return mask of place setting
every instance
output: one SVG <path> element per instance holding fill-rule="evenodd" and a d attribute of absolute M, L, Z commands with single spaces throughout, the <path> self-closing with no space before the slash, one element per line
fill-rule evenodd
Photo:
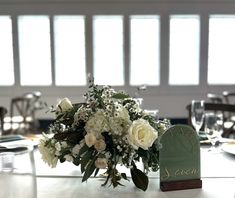
<path fill-rule="evenodd" d="M 225 138 L 223 137 L 224 127 L 224 119 L 223 114 L 219 111 L 206 111 L 205 108 L 205 101 L 201 100 L 192 100 L 191 107 L 191 122 L 196 131 L 201 145 L 203 149 L 209 151 L 213 153 L 225 152 L 230 154 L 235 155 L 235 140 L 230 138 Z"/>

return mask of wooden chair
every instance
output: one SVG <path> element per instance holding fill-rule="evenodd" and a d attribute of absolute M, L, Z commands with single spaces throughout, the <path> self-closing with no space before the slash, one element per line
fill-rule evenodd
<path fill-rule="evenodd" d="M 235 138 L 235 121 L 232 121 L 228 115 L 228 113 L 235 113 L 235 105 L 230 104 L 218 103 L 205 103 L 205 111 L 208 112 L 210 111 L 215 112 L 221 112 L 223 115 L 223 132 L 222 136 L 225 137 L 230 138 L 228 137 L 234 136 Z M 188 124 L 192 126 L 191 119 L 191 104 L 190 104 L 186 106 L 186 108 L 188 111 Z"/>
<path fill-rule="evenodd" d="M 35 111 L 39 109 L 39 98 L 41 97 L 41 93 L 39 92 L 28 92 L 19 97 L 12 98 L 10 106 L 10 130 L 12 134 L 18 133 L 22 134 L 35 132 L 35 131 L 37 127 L 37 121 L 35 117 Z"/>
<path fill-rule="evenodd" d="M 210 102 L 215 103 L 223 103 L 223 96 L 217 95 L 219 94 L 208 93 L 207 95 L 207 99 L 208 98 Z"/>
<path fill-rule="evenodd" d="M 224 91 L 222 94 L 224 98 L 226 103 L 229 104 L 235 104 L 235 92 Z"/>
<path fill-rule="evenodd" d="M 4 118 L 7 112 L 7 109 L 4 107 L 0 106 L 0 124 L 1 128 L 0 133 L 1 131 L 3 135 L 4 132 Z"/>
<path fill-rule="evenodd" d="M 224 91 L 223 94 L 224 99 L 227 104 L 231 104 L 235 105 L 235 92 Z M 228 115 L 233 122 L 235 122 L 235 113 L 231 112 L 229 112 Z"/>

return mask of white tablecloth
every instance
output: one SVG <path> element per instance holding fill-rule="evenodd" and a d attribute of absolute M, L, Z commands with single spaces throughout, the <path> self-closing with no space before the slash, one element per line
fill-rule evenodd
<path fill-rule="evenodd" d="M 106 198 L 104 197 L 117 198 L 168 198 L 168 197 L 175 198 L 235 198 L 235 155 L 231 155 L 223 152 L 215 154 L 208 152 L 206 148 L 201 148 L 201 176 L 203 184 L 202 189 L 195 189 L 165 192 L 161 192 L 159 185 L 159 172 L 149 174 L 149 185 L 147 191 L 144 192 L 136 188 L 132 182 L 122 181 L 125 187 L 118 187 L 114 190 L 113 187 L 101 187 L 101 183 L 105 182 L 103 178 L 91 178 L 86 182 L 82 183 L 81 178 L 80 167 L 77 167 L 70 163 L 59 164 L 55 169 L 48 168 L 42 161 L 38 152 L 35 152 L 36 169 L 37 179 L 37 198 L 43 198 L 47 197 L 52 198 L 76 198 L 80 197 L 87 198 Z"/>
<path fill-rule="evenodd" d="M 104 181 L 104 178 L 89 178 L 87 182 L 81 183 L 82 177 L 79 167 L 67 162 L 63 163 L 58 163 L 57 167 L 53 169 L 49 167 L 41 160 L 41 156 L 37 149 L 34 152 L 36 168 L 37 198 L 106 198 L 104 197 L 113 198 L 187 198 L 235 198 L 235 155 L 222 152 L 214 154 L 215 153 L 208 152 L 206 147 L 201 147 L 201 169 L 202 189 L 193 189 L 176 191 L 164 192 L 161 191 L 159 185 L 159 172 L 149 174 L 149 185 L 146 192 L 141 191 L 135 187 L 132 181 L 122 181 L 125 187 L 118 186 L 115 190 L 112 186 L 101 187 L 101 185 Z M 25 193 L 23 192 L 12 198 L 25 198 Z M 121 172 L 129 173 L 129 170 L 122 167 L 118 167 L 123 169 Z M 4 181 L 2 186 L 1 184 L 0 190 L 4 188 Z M 8 198 L 10 197 L 2 197 L 0 192 L 0 198 Z"/>

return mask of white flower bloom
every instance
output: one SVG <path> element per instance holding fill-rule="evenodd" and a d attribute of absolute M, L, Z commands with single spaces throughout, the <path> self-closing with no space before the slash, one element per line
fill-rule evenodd
<path fill-rule="evenodd" d="M 60 156 L 61 155 L 60 151 L 56 150 L 55 153 L 56 156 Z"/>
<path fill-rule="evenodd" d="M 97 161 L 96 159 L 95 164 L 96 168 L 104 169 L 108 166 L 106 158 L 97 158 Z"/>
<path fill-rule="evenodd" d="M 108 159 L 112 156 L 110 152 L 105 152 L 105 156 L 107 160 Z"/>
<path fill-rule="evenodd" d="M 129 112 L 128 112 L 126 108 L 119 104 L 115 104 L 115 109 L 116 109 L 115 113 L 117 113 L 117 117 L 122 118 L 124 120 L 130 120 Z"/>
<path fill-rule="evenodd" d="M 77 155 L 79 154 L 81 147 L 79 144 L 76 144 L 72 149 L 72 154 L 76 156 Z"/>
<path fill-rule="evenodd" d="M 89 147 L 93 146 L 96 142 L 97 141 L 95 135 L 92 133 L 87 133 L 89 134 L 85 135 L 85 142 L 88 147 Z"/>
<path fill-rule="evenodd" d="M 63 148 L 67 148 L 68 146 L 67 142 L 66 141 L 62 141 L 61 144 L 62 149 Z"/>
<path fill-rule="evenodd" d="M 71 102 L 68 98 L 66 98 L 62 99 L 57 105 L 56 110 L 57 113 L 63 113 L 73 108 L 73 106 Z"/>
<path fill-rule="evenodd" d="M 68 154 L 63 157 L 67 160 L 65 161 L 72 162 L 73 162 L 73 157 L 70 155 Z"/>
<path fill-rule="evenodd" d="M 41 153 L 43 161 L 49 165 L 49 166 L 53 168 L 56 167 L 58 161 L 58 157 L 55 156 L 55 152 L 56 152 L 55 148 L 51 147 L 48 147 L 45 145 L 46 141 L 45 139 L 40 139 L 40 142 L 38 146 L 39 152 Z"/>
<path fill-rule="evenodd" d="M 105 131 L 109 131 L 108 122 L 107 118 L 105 116 L 104 112 L 100 110 L 98 110 L 94 115 L 90 117 L 85 126 L 85 131 L 86 129 L 87 133 L 93 133 L 97 138 L 100 137 L 101 133 Z"/>
<path fill-rule="evenodd" d="M 84 120 L 82 121 L 87 122 L 88 119 L 90 114 L 91 114 L 91 110 L 90 108 L 86 108 L 86 107 L 82 105 L 77 111 L 74 115 L 74 123 L 78 123 L 80 120 Z"/>
<path fill-rule="evenodd" d="M 145 120 L 144 119 L 134 120 L 128 131 L 128 133 L 127 137 L 129 142 L 136 150 L 140 147 L 145 150 L 152 146 L 153 142 L 157 139 L 158 135 L 157 131 Z"/>
<path fill-rule="evenodd" d="M 61 151 L 61 146 L 59 142 L 58 142 L 56 143 L 55 144 L 55 148 L 57 151 Z"/>
<path fill-rule="evenodd" d="M 131 124 L 131 122 L 128 116 L 128 119 L 124 119 L 120 117 L 110 117 L 109 120 L 110 125 L 111 129 L 111 132 L 112 134 L 121 135 L 119 136 L 127 134 L 127 132 Z"/>
<path fill-rule="evenodd" d="M 102 139 L 98 139 L 100 140 L 97 140 L 94 146 L 97 151 L 100 152 L 104 151 L 106 147 L 106 144 L 104 140 Z"/>

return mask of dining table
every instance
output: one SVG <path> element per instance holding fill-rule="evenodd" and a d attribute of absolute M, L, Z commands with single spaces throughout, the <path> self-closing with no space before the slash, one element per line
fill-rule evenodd
<path fill-rule="evenodd" d="M 111 186 L 100 186 L 104 183 L 105 178 L 101 176 L 89 178 L 87 182 L 82 182 L 82 175 L 80 171 L 80 167 L 68 162 L 59 163 L 56 168 L 49 168 L 41 159 L 40 154 L 37 149 L 35 152 L 36 176 L 37 180 L 37 198 L 43 198 L 47 197 L 54 198 L 75 198 L 79 197 L 88 198 L 141 198 L 169 198 L 167 197 L 176 198 L 235 198 L 235 154 L 231 153 L 225 152 L 220 148 L 218 148 L 218 152 L 211 152 L 208 147 L 208 145 L 202 145 L 200 149 L 201 159 L 201 172 L 202 188 L 172 191 L 162 192 L 160 189 L 159 171 L 148 173 L 149 181 L 148 189 L 145 192 L 136 188 L 130 178 L 129 181 L 124 181 L 120 182 L 125 186 L 119 186 L 115 188 Z M 129 170 L 121 166 L 119 168 L 128 174 Z"/>
<path fill-rule="evenodd" d="M 36 145 L 32 151 L 33 153 L 35 166 L 36 190 L 35 198 L 107 198 L 183 198 L 235 198 L 235 153 L 228 152 L 222 147 L 228 143 L 224 143 L 219 147 L 217 148 L 217 152 L 210 152 L 208 144 L 201 145 L 200 150 L 201 172 L 202 188 L 171 191 L 164 192 L 160 190 L 160 186 L 159 171 L 148 173 L 149 182 L 147 190 L 143 191 L 135 187 L 130 177 L 129 177 L 129 181 L 124 180 L 120 182 L 125 186 L 118 186 L 114 188 L 108 184 L 105 186 L 101 186 L 105 182 L 105 178 L 104 174 L 100 174 L 96 177 L 90 177 L 86 182 L 82 182 L 82 174 L 80 170 L 80 166 L 76 166 L 70 162 L 58 163 L 56 167 L 52 168 L 45 164 L 41 157 L 40 153 Z M 122 172 L 126 172 L 127 176 L 131 176 L 130 175 L 129 170 L 123 166 L 119 166 L 118 169 Z M 230 143 L 235 147 L 235 142 Z M 20 194 L 17 198 L 21 198 Z"/>

